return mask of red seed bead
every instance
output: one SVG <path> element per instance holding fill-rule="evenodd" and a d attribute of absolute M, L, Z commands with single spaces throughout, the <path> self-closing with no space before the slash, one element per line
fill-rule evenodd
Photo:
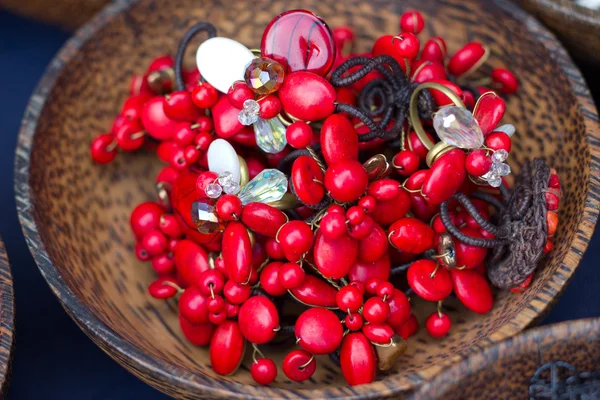
<path fill-rule="evenodd" d="M 172 254 L 168 253 L 164 253 L 156 256 L 152 258 L 151 266 L 156 273 L 160 276 L 170 275 L 175 272 L 175 263 Z"/>
<path fill-rule="evenodd" d="M 353 206 L 348 209 L 346 213 L 346 217 L 350 223 L 350 224 L 355 225 L 357 225 L 363 222 L 366 216 L 366 214 L 363 208 L 359 206 Z"/>
<path fill-rule="evenodd" d="M 184 291 L 179 299 L 178 305 L 181 316 L 191 323 L 194 324 L 204 324 L 209 322 L 208 315 L 208 298 L 200 292 L 199 288 L 193 286 L 184 290 Z"/>
<path fill-rule="evenodd" d="M 272 94 L 265 97 L 259 101 L 259 117 L 263 119 L 271 119 L 277 117 L 281 110 L 281 103 L 279 99 L 276 95 Z"/>
<path fill-rule="evenodd" d="M 559 194 L 551 190 L 550 190 L 545 193 L 545 197 L 547 208 L 550 211 L 557 211 L 559 208 L 560 202 L 560 198 Z"/>
<path fill-rule="evenodd" d="M 385 322 L 389 315 L 390 311 L 389 304 L 384 301 L 378 297 L 372 297 L 366 301 L 363 307 L 363 316 L 367 322 L 376 324 Z"/>
<path fill-rule="evenodd" d="M 276 378 L 277 374 L 277 367 L 274 361 L 270 359 L 266 358 L 259 358 L 251 365 L 250 370 L 252 378 L 258 383 L 262 385 L 268 385 L 273 382 Z"/>
<path fill-rule="evenodd" d="M 319 355 L 328 354 L 334 351 L 340 346 L 343 336 L 343 327 L 337 315 L 331 310 L 320 308 L 310 308 L 302 313 L 297 319 L 294 330 L 295 334 L 299 340 L 297 342 L 303 349 L 313 354 Z"/>
<path fill-rule="evenodd" d="M 279 317 L 278 312 L 274 304 L 268 298 L 261 296 L 254 296 L 245 301 L 240 308 L 238 319 L 242 333 L 246 339 L 252 343 L 259 344 L 263 344 L 269 342 L 275 337 L 276 333 L 275 329 L 279 326 Z"/>
<path fill-rule="evenodd" d="M 195 138 L 194 141 L 195 144 L 197 149 L 201 151 L 206 152 L 208 149 L 213 140 L 213 136 L 208 132 L 204 131 L 198 133 Z"/>
<path fill-rule="evenodd" d="M 328 168 L 325 175 L 325 186 L 334 200 L 342 202 L 351 202 L 356 200 L 364 194 L 367 188 L 368 182 L 368 175 L 362 164 L 357 161 L 342 161 Z"/>
<path fill-rule="evenodd" d="M 372 278 L 368 280 L 367 281 L 365 285 L 365 290 L 368 294 L 372 295 L 376 295 L 377 291 L 377 289 L 382 282 L 382 280 L 377 278 Z"/>
<path fill-rule="evenodd" d="M 351 331 L 356 331 L 360 330 L 363 326 L 364 324 L 364 320 L 361 314 L 357 312 L 349 314 L 345 318 L 345 324 L 347 328 Z"/>
<path fill-rule="evenodd" d="M 353 332 L 345 336 L 340 351 L 340 362 L 342 373 L 348 384 L 352 386 L 371 383 L 375 378 L 377 370 L 377 357 L 373 346 L 363 333 L 359 332 Z"/>
<path fill-rule="evenodd" d="M 282 245 L 287 258 L 291 261 L 297 261 L 301 255 L 309 251 L 312 247 L 314 237 L 311 227 L 306 222 L 298 220 L 294 220 L 283 225 L 279 231 L 278 238 L 281 245 Z"/>
<path fill-rule="evenodd" d="M 396 154 L 393 160 L 393 164 L 395 168 L 399 175 L 407 177 L 418 171 L 420 164 L 420 158 L 414 151 L 405 150 Z"/>
<path fill-rule="evenodd" d="M 335 106 L 336 92 L 332 85 L 324 78 L 311 72 L 305 71 L 298 71 L 287 75 L 286 76 L 283 83 L 278 92 L 283 108 L 288 114 L 298 119 L 306 121 L 316 121 L 325 119 L 335 111 Z"/>
<path fill-rule="evenodd" d="M 558 214 L 552 211 L 548 211 L 546 217 L 547 224 L 548 228 L 548 234 L 549 236 L 553 236 L 556 232 L 559 220 Z"/>
<path fill-rule="evenodd" d="M 407 272 L 407 281 L 412 290 L 420 297 L 428 301 L 437 302 L 445 299 L 452 293 L 453 285 L 450 273 L 445 268 L 441 268 L 433 261 L 424 259 L 418 260 L 412 263 Z"/>
<path fill-rule="evenodd" d="M 144 249 L 152 256 L 156 256 L 161 254 L 165 252 L 167 248 L 168 242 L 164 234 L 158 230 L 155 230 L 148 233 L 142 238 L 141 243 Z"/>
<path fill-rule="evenodd" d="M 164 234 L 172 238 L 177 238 L 183 236 L 183 232 L 175 215 L 165 214 L 160 217 L 159 227 Z"/>
<path fill-rule="evenodd" d="M 375 210 L 377 202 L 373 196 L 367 195 L 359 199 L 358 204 L 358 205 L 362 207 L 367 214 L 371 213 Z"/>
<path fill-rule="evenodd" d="M 174 185 L 173 184 L 178 177 L 179 175 L 179 171 L 175 169 L 170 166 L 165 166 L 159 173 L 156 178 L 156 183 L 166 183 L 170 185 Z"/>
<path fill-rule="evenodd" d="M 146 261 L 150 260 L 151 257 L 143 246 L 139 241 L 135 246 L 135 253 L 137 258 L 141 261 Z"/>
<path fill-rule="evenodd" d="M 394 294 L 394 286 L 389 282 L 382 282 L 377 288 L 377 296 L 381 298 L 385 301 L 389 302 Z"/>
<path fill-rule="evenodd" d="M 166 299 L 174 297 L 178 291 L 176 283 L 174 279 L 170 277 L 160 277 L 149 284 L 148 288 L 148 292 L 153 298 L 160 299 Z"/>
<path fill-rule="evenodd" d="M 283 359 L 282 367 L 284 374 L 291 380 L 297 382 L 302 382 L 312 377 L 316 369 L 316 361 L 311 354 L 303 350 L 293 350 Z"/>
<path fill-rule="evenodd" d="M 191 323 L 181 316 L 179 316 L 180 327 L 185 337 L 193 344 L 200 346 L 205 346 L 209 344 L 211 340 L 214 331 L 216 327 L 213 324 L 209 323 L 197 325 Z"/>
<path fill-rule="evenodd" d="M 456 268 L 451 271 L 452 281 L 454 292 L 460 301 L 470 310 L 479 314 L 485 314 L 492 310 L 493 304 L 493 295 L 489 284 L 485 277 L 473 270 L 466 269 L 462 271 Z"/>
<path fill-rule="evenodd" d="M 190 145 L 185 147 L 183 153 L 184 151 L 184 158 L 186 162 L 187 165 L 191 165 L 195 164 L 200 160 L 201 154 L 199 150 L 194 146 Z"/>
<path fill-rule="evenodd" d="M 443 65 L 445 58 L 447 54 L 447 47 L 445 42 L 443 38 L 437 36 L 429 39 L 425 44 L 421 53 L 421 59 L 439 63 Z"/>
<path fill-rule="evenodd" d="M 411 60 L 416 57 L 419 51 L 420 47 L 420 43 L 418 38 L 413 33 L 407 32 L 402 32 L 397 36 L 393 38 L 393 45 L 397 55 L 402 58 Z"/>
<path fill-rule="evenodd" d="M 151 98 L 152 96 L 146 93 L 141 94 L 133 95 L 127 98 L 123 105 L 121 109 L 121 115 L 125 115 L 129 120 L 133 120 L 140 119 L 145 102 Z"/>
<path fill-rule="evenodd" d="M 301 266 L 295 263 L 285 263 L 280 267 L 278 276 L 280 285 L 287 290 L 291 290 L 296 288 L 300 286 L 304 281 L 306 275 L 304 271 Z"/>
<path fill-rule="evenodd" d="M 311 205 L 318 205 L 325 195 L 325 189 L 322 183 L 324 180 L 324 175 L 317 162 L 311 156 L 299 156 L 294 162 L 292 166 L 291 178 L 292 184 L 298 197 L 306 204 Z"/>
<path fill-rule="evenodd" d="M 215 210 L 219 217 L 224 220 L 229 221 L 235 220 L 241 217 L 243 208 L 241 200 L 237 196 L 225 194 L 220 197 L 217 201 Z"/>
<path fill-rule="evenodd" d="M 336 304 L 342 311 L 357 312 L 363 304 L 363 294 L 358 288 L 354 286 L 349 285 L 343 287 L 339 289 L 336 295 Z"/>
<path fill-rule="evenodd" d="M 161 141 L 170 140 L 179 122 L 170 118 L 165 113 L 163 107 L 163 98 L 160 96 L 156 96 L 147 101 L 144 107 L 141 118 L 142 124 L 147 133 L 155 139 Z"/>
<path fill-rule="evenodd" d="M 130 224 L 134 234 L 137 238 L 141 238 L 151 231 L 153 231 L 159 227 L 161 217 L 164 213 L 164 209 L 159 204 L 152 202 L 145 202 L 136 207 L 131 214 L 130 219 Z"/>
<path fill-rule="evenodd" d="M 223 290 L 223 294 L 229 303 L 236 305 L 244 303 L 249 297 L 251 292 L 250 286 L 241 284 L 228 280 L 225 284 Z"/>
<path fill-rule="evenodd" d="M 286 128 L 286 138 L 289 145 L 296 149 L 304 148 L 310 145 L 312 141 L 313 137 L 313 133 L 312 129 L 306 122 L 302 121 L 296 121 Z"/>
<path fill-rule="evenodd" d="M 219 96 L 218 92 L 210 83 L 202 82 L 192 90 L 192 100 L 196 106 L 203 109 L 207 109 L 213 107 L 217 103 Z"/>
<path fill-rule="evenodd" d="M 400 327 L 407 322 L 410 317 L 411 313 L 411 305 L 409 300 L 407 296 L 401 291 L 397 289 L 394 289 L 391 298 L 387 300 L 390 307 L 390 314 L 385 322 L 396 329 Z"/>
<path fill-rule="evenodd" d="M 228 302 L 226 302 L 225 307 L 225 312 L 226 314 L 228 319 L 231 319 L 236 318 L 239 312 L 239 305 L 235 305 Z"/>
<path fill-rule="evenodd" d="M 487 248 L 472 246 L 466 244 L 455 239 L 455 256 L 457 267 L 474 268 L 483 263 L 487 254 Z M 459 230 L 467 236 L 477 238 L 483 237 L 479 230 L 468 227 L 463 227 Z"/>
<path fill-rule="evenodd" d="M 133 120 L 124 124 L 118 129 L 116 130 L 115 135 L 118 145 L 122 150 L 130 152 L 137 150 L 143 146 L 145 139 L 145 133 L 141 124 L 138 120 Z"/>
<path fill-rule="evenodd" d="M 281 284 L 279 278 L 279 271 L 283 263 L 279 262 L 273 262 L 268 264 L 261 270 L 260 277 L 260 284 L 267 294 L 274 296 L 281 296 L 287 293 L 287 290 Z"/>
<path fill-rule="evenodd" d="M 533 274 L 529 274 L 523 282 L 515 287 L 511 288 L 510 291 L 514 293 L 523 293 L 531 284 L 533 278 Z"/>
<path fill-rule="evenodd" d="M 449 332 L 451 328 L 451 321 L 448 315 L 442 312 L 440 316 L 437 312 L 433 312 L 427 319 L 425 325 L 428 332 L 431 337 L 439 339 L 445 337 Z"/>
<path fill-rule="evenodd" d="M 188 122 L 182 122 L 176 126 L 173 136 L 173 141 L 179 145 L 180 147 L 184 147 L 193 144 L 197 133 L 196 129 L 192 129 L 192 124 Z"/>
<path fill-rule="evenodd" d="M 184 149 L 178 148 L 171 153 L 171 157 L 167 160 L 173 168 L 181 170 L 184 169 L 188 167 L 188 164 L 186 160 L 185 153 Z"/>
<path fill-rule="evenodd" d="M 197 283 L 199 289 L 203 295 L 212 297 L 215 294 L 219 294 L 223 291 L 225 283 L 225 279 L 222 273 L 214 269 L 210 269 L 201 273 L 199 279 Z"/>
<path fill-rule="evenodd" d="M 503 149 L 510 153 L 511 148 L 512 146 L 511 139 L 506 133 L 502 132 L 493 132 L 485 138 L 485 145 L 493 150 L 498 150 Z"/>
<path fill-rule="evenodd" d="M 554 249 L 554 245 L 552 239 L 553 238 L 548 238 L 544 247 L 544 254 L 546 254 L 550 252 Z"/>
<path fill-rule="evenodd" d="M 245 101 L 250 100 L 254 100 L 255 95 L 251 88 L 243 81 L 237 81 L 232 84 L 227 93 L 227 97 L 229 101 L 232 106 L 239 109 L 243 109 Z"/>
<path fill-rule="evenodd" d="M 319 224 L 319 231 L 326 237 L 332 239 L 336 239 L 346 235 L 347 232 L 346 219 L 345 215 L 337 212 L 328 212 L 321 220 Z"/>
<path fill-rule="evenodd" d="M 448 64 L 448 69 L 450 73 L 458 77 L 469 71 L 474 66 L 483 58 L 486 53 L 486 49 L 482 44 L 475 42 L 470 42 L 464 46 L 451 57 Z"/>
<path fill-rule="evenodd" d="M 210 298 L 208 301 L 207 309 L 208 307 L 209 312 L 215 313 L 219 313 L 225 310 L 225 302 L 221 296 L 219 295 L 215 295 L 214 298 Z"/>
<path fill-rule="evenodd" d="M 225 311 L 221 311 L 219 312 L 209 312 L 208 316 L 209 320 L 209 322 L 215 325 L 219 325 L 226 321 L 227 319 L 227 315 Z"/>
<path fill-rule="evenodd" d="M 394 199 L 399 193 L 401 189 L 398 182 L 392 179 L 380 179 L 371 183 L 368 188 L 367 193 L 378 201 L 385 201 Z"/>
<path fill-rule="evenodd" d="M 423 30 L 424 26 L 424 20 L 422 16 L 418 11 L 414 10 L 408 10 L 401 15 L 400 20 L 400 27 L 402 32 L 408 32 L 418 34 Z"/>
<path fill-rule="evenodd" d="M 418 219 L 414 218 L 402 218 L 391 225 L 389 229 L 391 243 L 397 248 L 403 251 L 416 254 L 421 253 L 431 248 L 433 244 L 435 234 L 432 228 Z"/>
<path fill-rule="evenodd" d="M 202 115 L 196 119 L 195 124 L 192 126 L 195 126 L 198 131 L 205 132 L 210 132 L 213 130 L 214 126 L 213 119 L 207 116 Z"/>
<path fill-rule="evenodd" d="M 285 256 L 282 245 L 276 241 L 275 238 L 267 238 L 265 242 L 265 249 L 269 258 L 271 259 L 278 260 L 285 258 Z"/>
<path fill-rule="evenodd" d="M 466 158 L 465 165 L 467 172 L 471 175 L 477 177 L 481 176 L 487 173 L 490 169 L 492 165 L 491 157 L 488 156 L 486 151 L 481 149 L 472 151 L 468 154 Z"/>
<path fill-rule="evenodd" d="M 358 224 L 354 225 L 351 224 L 348 233 L 351 238 L 358 240 L 363 240 L 369 237 L 373 230 L 376 224 L 370 216 L 364 216 L 363 221 Z"/>
<path fill-rule="evenodd" d="M 192 101 L 191 93 L 185 90 L 170 93 L 164 97 L 163 106 L 164 111 L 167 117 L 174 120 L 192 122 L 200 116 L 200 110 Z"/>
<path fill-rule="evenodd" d="M 92 142 L 90 148 L 90 153 L 92 158 L 96 163 L 101 164 L 107 164 L 114 160 L 117 153 L 117 143 L 115 137 L 111 134 L 103 134 L 96 137 Z"/>
<path fill-rule="evenodd" d="M 491 77 L 493 82 L 500 86 L 500 91 L 506 94 L 512 94 L 516 93 L 519 87 L 519 83 L 515 75 L 510 71 L 506 69 L 500 68 L 494 68 L 491 73 Z"/>

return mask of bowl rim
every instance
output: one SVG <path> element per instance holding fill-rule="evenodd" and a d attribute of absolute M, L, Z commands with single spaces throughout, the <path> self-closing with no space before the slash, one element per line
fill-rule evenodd
<path fill-rule="evenodd" d="M 573 18 L 579 22 L 592 26 L 600 27 L 600 9 L 592 9 L 576 3 L 572 0 L 526 0 L 538 6 L 537 11 L 541 11 L 561 15 L 565 15 Z"/>
<path fill-rule="evenodd" d="M 14 352 L 15 340 L 15 306 L 13 280 L 10 261 L 2 238 L 0 235 L 0 300 L 1 304 L 0 311 L 0 324 L 3 330 L 0 336 L 0 354 L 4 354 L 5 361 L 0 364 L 0 398 L 4 398 L 7 394 L 9 388 L 12 369 L 12 361 Z"/>
<path fill-rule="evenodd" d="M 122 12 L 136 4 L 141 0 L 118 0 L 108 5 L 91 20 L 80 28 L 61 48 L 46 69 L 27 106 L 19 133 L 15 157 L 14 182 L 18 216 L 31 253 L 43 276 L 68 313 L 89 337 L 115 360 L 148 384 L 162 391 L 168 390 L 163 385 L 175 387 L 180 391 L 204 393 L 217 397 L 248 398 L 249 394 L 273 398 L 305 396 L 309 397 L 366 399 L 392 396 L 412 390 L 441 371 L 442 365 L 431 366 L 417 373 L 395 378 L 392 385 L 389 379 L 354 387 L 349 386 L 315 390 L 301 389 L 290 390 L 262 386 L 258 392 L 256 386 L 226 380 L 217 387 L 201 383 L 202 377 L 198 380 L 188 380 L 189 371 L 169 362 L 149 356 L 127 341 L 93 314 L 70 289 L 49 257 L 37 229 L 32 201 L 33 197 L 29 184 L 29 170 L 33 139 L 41 113 L 59 75 L 86 42 Z M 549 310 L 576 270 L 591 238 L 598 216 L 600 201 L 596 193 L 600 193 L 600 181 L 594 172 L 600 171 L 600 125 L 598 115 L 586 84 L 580 72 L 556 37 L 532 16 L 508 0 L 493 0 L 493 2 L 513 18 L 522 22 L 524 27 L 550 50 L 548 54 L 566 75 L 585 125 L 586 141 L 590 151 L 590 168 L 592 172 L 588 177 L 589 188 L 585 200 L 585 208 L 578 222 L 579 234 L 575 236 L 561 264 L 550 280 L 554 284 L 541 292 L 518 315 L 504 323 L 496 332 L 480 341 L 474 348 L 480 349 L 512 336 L 538 321 Z M 444 361 L 443 366 L 463 360 L 465 355 L 455 355 Z M 564 260 L 575 266 L 569 267 Z"/>
<path fill-rule="evenodd" d="M 497 343 L 482 350 L 471 354 L 448 368 L 420 387 L 409 399 L 414 400 L 431 398 L 432 394 L 428 391 L 435 388 L 436 394 L 445 392 L 456 383 L 455 377 L 459 373 L 469 376 L 489 367 L 497 361 L 507 358 L 519 353 L 525 349 L 528 349 L 551 338 L 553 344 L 565 341 L 573 337 L 579 337 L 587 339 L 591 342 L 597 342 L 600 338 L 600 317 L 567 321 L 538 327 Z M 596 332 L 595 336 L 587 336 L 591 332 Z M 502 382 L 493 381 L 497 385 Z"/>

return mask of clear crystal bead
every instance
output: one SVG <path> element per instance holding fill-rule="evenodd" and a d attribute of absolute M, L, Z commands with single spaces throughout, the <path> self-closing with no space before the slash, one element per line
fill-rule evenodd
<path fill-rule="evenodd" d="M 238 120 L 242 125 L 249 126 L 253 124 L 258 121 L 259 118 L 257 114 L 253 114 L 248 112 L 245 110 L 241 110 L 238 114 Z"/>
<path fill-rule="evenodd" d="M 492 165 L 492 169 L 496 175 L 501 176 L 506 176 L 510 174 L 511 173 L 511 169 L 509 165 L 504 163 L 493 163 Z"/>
<path fill-rule="evenodd" d="M 232 181 L 224 184 L 223 189 L 223 191 L 227 194 L 237 194 L 240 190 L 240 185 L 237 183 Z"/>
<path fill-rule="evenodd" d="M 243 106 L 243 110 L 251 114 L 259 115 L 258 114 L 260 110 L 260 107 L 257 101 L 250 99 L 249 99 L 244 102 Z"/>
<path fill-rule="evenodd" d="M 218 183 L 222 186 L 226 185 L 233 180 L 233 176 L 231 172 L 224 172 L 220 174 L 218 178 Z"/>
<path fill-rule="evenodd" d="M 446 106 L 439 109 L 435 114 L 433 120 L 433 124 L 434 128 L 441 140 L 448 144 L 461 148 L 468 149 L 474 149 L 479 148 L 483 145 L 484 141 L 483 135 L 478 123 L 469 110 L 460 107 L 454 106 Z"/>
<path fill-rule="evenodd" d="M 495 187 L 500 187 L 502 183 L 502 179 L 500 177 L 496 176 L 493 177 L 487 181 L 490 186 Z"/>
<path fill-rule="evenodd" d="M 286 133 L 286 128 L 279 119 L 277 117 L 267 120 L 260 118 L 258 120 L 254 125 L 254 130 L 258 147 L 267 153 L 272 153 L 272 154 L 281 152 L 287 144 Z"/>
<path fill-rule="evenodd" d="M 506 150 L 502 149 L 501 149 L 494 152 L 491 157 L 493 162 L 500 163 L 504 162 L 508 157 L 508 153 Z"/>
<path fill-rule="evenodd" d="M 280 200 L 287 191 L 288 183 L 286 176 L 280 171 L 273 169 L 265 169 L 247 184 L 241 191 L 238 197 L 239 197 L 243 205 L 253 202 L 257 202 L 268 203 Z"/>
<path fill-rule="evenodd" d="M 513 124 L 505 124 L 503 125 L 498 127 L 494 129 L 494 132 L 503 132 L 507 134 L 510 137 L 515 133 L 516 129 Z"/>
<path fill-rule="evenodd" d="M 213 199 L 217 198 L 221 195 L 223 190 L 221 186 L 217 183 L 213 183 L 208 185 L 207 185 L 205 189 L 205 192 L 208 197 Z"/>
<path fill-rule="evenodd" d="M 199 232 L 206 234 L 216 233 L 222 230 L 222 225 L 214 211 L 214 207 L 205 200 L 199 200 L 199 201 L 192 203 L 192 209 L 191 214 L 192 220 L 198 229 Z"/>

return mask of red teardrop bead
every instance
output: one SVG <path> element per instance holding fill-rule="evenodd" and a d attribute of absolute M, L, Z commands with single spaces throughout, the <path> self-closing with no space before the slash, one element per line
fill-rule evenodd
<path fill-rule="evenodd" d="M 279 326 L 279 314 L 274 304 L 268 298 L 261 296 L 255 296 L 250 298 L 240 306 L 238 317 L 241 331 L 244 337 L 249 341 L 256 344 L 261 344 L 269 342 L 275 337 L 276 333 L 275 329 Z"/>
<path fill-rule="evenodd" d="M 377 363 L 375 350 L 367 338 L 363 333 L 357 332 L 348 334 L 344 337 L 340 351 L 340 363 L 343 375 L 347 382 L 352 386 L 369 383 L 375 379 Z"/>
<path fill-rule="evenodd" d="M 463 270 L 453 269 L 451 273 L 454 291 L 459 300 L 470 310 L 480 314 L 485 314 L 492 310 L 493 304 L 493 296 L 490 286 L 485 277 L 473 270 Z"/>
<path fill-rule="evenodd" d="M 291 290 L 294 297 L 303 303 L 315 307 L 336 307 L 336 298 L 337 290 L 333 287 L 322 280 L 312 275 L 306 275 L 301 285 Z"/>
<path fill-rule="evenodd" d="M 506 109 L 505 101 L 500 97 L 494 93 L 489 93 L 480 97 L 476 107 L 473 111 L 473 115 L 479 125 L 484 136 L 486 136 L 493 131 L 502 119 Z"/>
<path fill-rule="evenodd" d="M 463 150 L 457 149 L 453 149 L 443 155 L 432 164 L 429 174 L 424 181 L 421 191 L 428 203 L 435 205 L 440 204 L 454 195 L 462 185 L 466 176 L 465 161 L 466 156 Z"/>
<path fill-rule="evenodd" d="M 246 226 L 253 231 L 260 234 L 271 237 L 275 237 L 277 232 L 281 226 L 287 222 L 287 218 L 283 212 L 265 203 L 252 202 L 243 207 L 241 219 Z"/>
<path fill-rule="evenodd" d="M 212 369 L 217 373 L 223 375 L 229 375 L 235 372 L 241 363 L 245 351 L 245 341 L 237 322 L 233 321 L 225 321 L 217 327 L 212 336 L 209 350 Z"/>

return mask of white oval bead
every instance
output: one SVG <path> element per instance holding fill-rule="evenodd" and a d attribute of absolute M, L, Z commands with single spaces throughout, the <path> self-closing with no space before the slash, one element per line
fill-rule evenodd
<path fill-rule="evenodd" d="M 208 149 L 207 158 L 209 170 L 220 175 L 226 172 L 231 173 L 233 181 L 239 184 L 241 176 L 240 169 L 240 163 L 236 152 L 229 142 L 223 139 L 215 139 L 210 145 Z"/>
<path fill-rule="evenodd" d="M 203 78 L 214 87 L 221 92 L 226 93 L 234 82 L 239 80 L 243 80 L 246 66 L 254 59 L 254 55 L 250 50 L 240 43 L 231 39 L 220 37 L 214 37 L 205 41 L 199 46 L 196 56 L 196 60 L 198 68 Z"/>

